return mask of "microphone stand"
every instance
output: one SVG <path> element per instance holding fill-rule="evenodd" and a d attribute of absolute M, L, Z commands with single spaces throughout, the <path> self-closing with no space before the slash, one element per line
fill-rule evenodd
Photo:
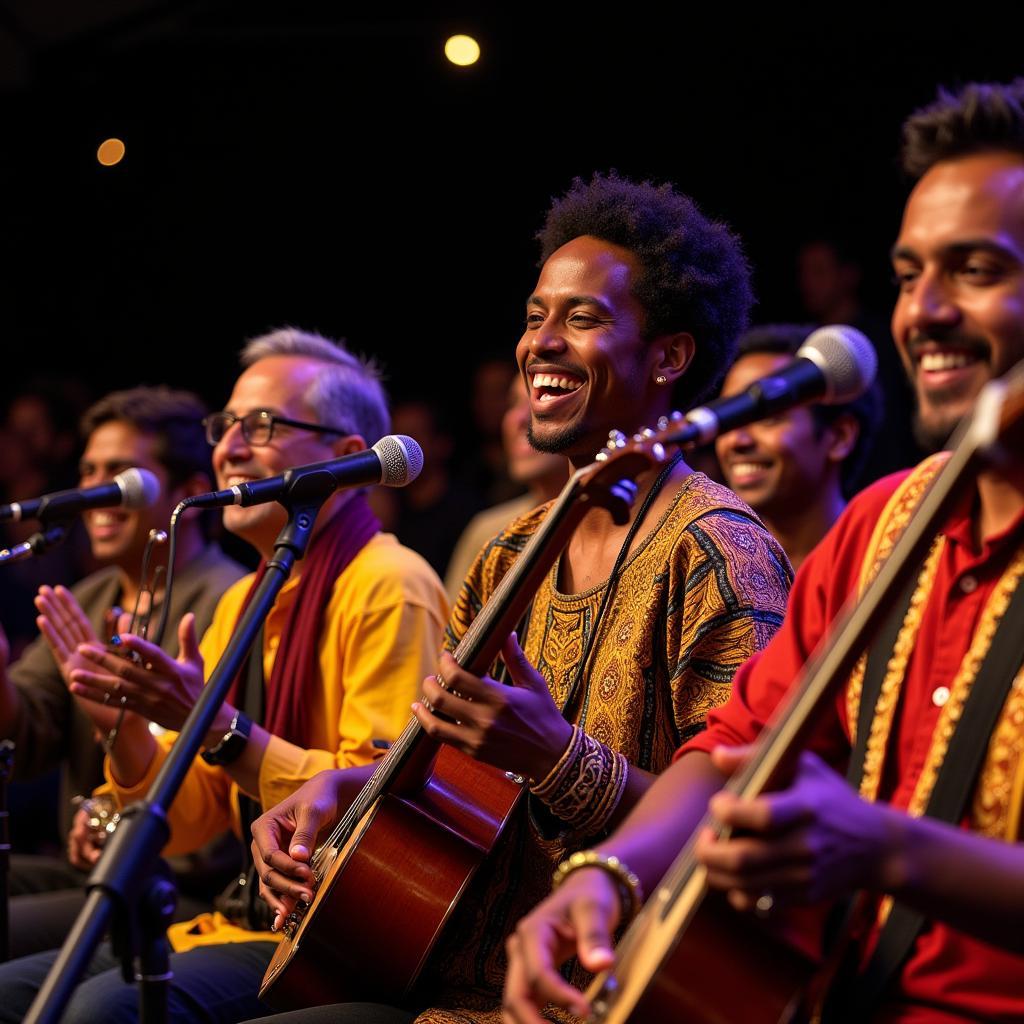
<path fill-rule="evenodd" d="M 13 770 L 15 746 L 11 740 L 3 740 L 0 744 L 0 962 L 6 962 L 10 957 L 9 901 L 10 836 L 8 802 L 8 785 Z"/>
<path fill-rule="evenodd" d="M 0 549 L 0 564 L 11 563 L 24 560 L 36 555 L 44 554 L 53 547 L 64 541 L 68 533 L 68 526 L 59 522 L 52 526 L 44 526 L 44 529 L 32 535 L 24 542 L 9 548 Z"/>
<path fill-rule="evenodd" d="M 283 501 L 290 518 L 278 538 L 266 571 L 233 635 L 144 799 L 128 807 L 87 882 L 88 898 L 25 1018 L 26 1024 L 57 1024 L 109 923 L 113 919 L 111 939 L 126 981 L 140 980 L 140 1020 L 145 1024 L 162 1024 L 166 1019 L 166 999 L 170 976 L 165 932 L 174 906 L 174 885 L 155 868 L 170 832 L 165 813 L 180 788 L 229 689 L 295 562 L 305 555 L 318 512 L 338 484 L 326 473 L 301 476 Z M 133 968 L 136 955 L 141 963 L 138 974 Z"/>

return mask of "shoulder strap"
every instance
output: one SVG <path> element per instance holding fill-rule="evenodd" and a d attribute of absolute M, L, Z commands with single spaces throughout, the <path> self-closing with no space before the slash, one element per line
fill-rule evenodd
<path fill-rule="evenodd" d="M 941 767 L 925 812 L 928 817 L 951 823 L 961 821 L 988 750 L 990 740 L 1014 680 L 1021 668 L 1024 655 L 1019 639 L 1024 628 L 1024 586 L 1019 584 L 998 627 L 992 644 L 972 687 Z M 853 1004 L 846 1012 L 845 1019 L 864 1020 L 909 954 L 927 915 L 896 902 L 883 928 L 877 946 L 866 968 L 856 980 Z M 867 727 L 860 723 L 865 734 L 871 722 L 869 715 Z M 871 708 L 875 705 L 864 700 L 863 704 Z"/>

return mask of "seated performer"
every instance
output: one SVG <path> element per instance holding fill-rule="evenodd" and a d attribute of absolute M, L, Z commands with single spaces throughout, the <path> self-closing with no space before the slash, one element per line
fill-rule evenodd
<path fill-rule="evenodd" d="M 133 609 L 141 589 L 152 586 L 154 569 L 167 563 L 166 545 L 154 548 L 148 580 L 141 580 L 143 555 L 150 529 L 166 528 L 172 509 L 187 496 L 209 490 L 212 484 L 209 449 L 200 422 L 206 409 L 195 395 L 161 388 L 138 388 L 109 394 L 86 411 L 81 424 L 85 447 L 80 463 L 79 487 L 92 487 L 109 481 L 127 468 L 138 467 L 153 473 L 161 485 L 160 499 L 150 508 L 93 509 L 82 515 L 93 556 L 104 566 L 71 589 L 71 597 L 80 610 L 71 624 L 76 641 L 108 639 L 114 631 L 117 608 Z M 81 661 L 48 622 L 64 592 L 43 586 L 36 601 L 43 633 L 6 672 L 5 644 L 0 650 L 0 734 L 16 742 L 14 779 L 33 778 L 61 765 L 61 829 L 67 835 L 72 824 L 71 796 L 90 794 L 103 780 L 103 745 L 118 719 L 114 709 L 94 709 L 89 715 L 68 692 L 69 672 Z M 87 814 L 80 810 L 74 817 L 70 860 L 37 855 L 14 855 L 9 878 L 12 957 L 47 949 L 61 943 L 85 899 L 82 884 L 99 848 L 81 844 Z M 205 630 L 224 591 L 244 572 L 204 536 L 202 521 L 195 515 L 183 519 L 176 551 L 176 582 L 169 615 L 175 621 L 191 608 L 198 630 Z M 162 583 L 157 583 L 154 605 L 149 594 L 142 601 L 159 617 L 163 601 Z M 165 649 L 172 658 L 179 652 L 176 634 L 165 639 Z"/>
<path fill-rule="evenodd" d="M 627 523 L 618 526 L 603 509 L 588 513 L 535 596 L 521 649 L 514 633 L 502 650 L 514 686 L 472 676 L 443 655 L 440 678 L 428 678 L 414 714 L 427 733 L 474 757 L 529 779 L 529 797 L 455 911 L 411 1006 L 401 1010 L 355 1005 L 301 1011 L 291 1019 L 345 1021 L 412 1020 L 423 1006 L 422 1022 L 497 1021 L 504 965 L 503 940 L 519 915 L 548 889 L 553 867 L 566 853 L 601 835 L 633 805 L 667 764 L 676 745 L 701 731 L 707 711 L 728 697 L 733 670 L 775 632 L 784 612 L 790 574 L 786 558 L 746 505 L 676 457 L 644 473 Z M 735 238 L 668 186 L 636 184 L 612 174 L 577 183 L 552 207 L 540 235 L 543 262 L 538 282 L 526 305 L 526 326 L 516 353 L 530 396 L 530 442 L 540 450 L 562 453 L 576 468 L 590 463 L 615 427 L 632 432 L 709 393 L 730 357 L 750 301 L 748 271 Z M 321 775 L 254 824 L 254 849 L 266 897 L 281 919 L 313 886 L 307 859 L 318 834 L 350 795 L 345 772 Z M 462 590 L 449 629 L 452 648 L 544 518 L 546 505 L 514 521 L 481 552 Z"/>
<path fill-rule="evenodd" d="M 440 581 L 421 558 L 380 532 L 362 491 L 344 490 L 332 496 L 320 512 L 310 548 L 281 592 L 265 624 L 259 662 L 242 669 L 169 813 L 172 834 L 167 854 L 194 848 L 227 826 L 239 832 L 258 814 L 322 768 L 369 763 L 400 731 L 424 673 L 435 664 L 448 611 Z M 208 416 L 206 423 L 219 488 L 266 478 L 290 468 L 359 451 L 388 431 L 385 396 L 373 367 L 324 338 L 288 328 L 249 342 L 242 354 L 243 367 L 225 411 Z M 200 647 L 192 616 L 186 614 L 178 628 L 182 653 L 176 662 L 145 641 L 123 634 L 121 647 L 141 654 L 141 665 L 110 655 L 99 645 L 81 645 L 77 652 L 92 665 L 71 672 L 72 691 L 102 710 L 106 692 L 123 697 L 129 710 L 108 760 L 108 779 L 124 804 L 144 796 L 176 735 L 152 738 L 146 720 L 174 730 L 181 727 L 203 684 L 204 668 L 218 662 L 255 582 L 250 575 L 226 592 Z M 262 1011 L 256 993 L 276 942 L 258 911 L 254 880 L 249 877 L 219 901 L 220 912 L 171 927 L 170 1020 L 231 1022 Z M 101 948 L 68 1008 L 66 1021 L 135 1020 L 138 991 L 123 981 L 108 948 Z M 20 1020 L 55 954 L 42 954 L 0 965 L 0 1020 Z M 227 507 L 224 524 L 268 558 L 287 516 L 280 504 Z"/>
<path fill-rule="evenodd" d="M 854 401 L 836 405 L 816 404 L 798 407 L 718 436 L 714 448 L 727 485 L 749 504 L 784 548 L 795 571 L 842 513 L 872 446 L 881 416 L 881 395 L 876 385 Z M 787 324 L 754 327 L 739 339 L 739 355 L 726 375 L 721 391 L 723 398 L 742 393 L 755 382 L 786 367 L 811 332 L 811 328 Z"/>
<path fill-rule="evenodd" d="M 783 791 L 745 802 L 725 793 L 713 796 L 709 808 L 741 836 L 717 841 L 710 832 L 701 833 L 699 859 L 707 866 L 709 885 L 726 891 L 736 907 L 773 913 L 786 904 L 822 901 L 862 888 L 872 897 L 867 925 L 854 938 L 862 972 L 831 1006 L 837 1018 L 855 1021 L 1019 1021 L 1024 1019 L 1024 846 L 1021 845 L 1021 794 L 1024 792 L 1023 676 L 1020 674 L 1021 576 L 1024 574 L 1024 456 L 1019 433 L 947 518 L 913 586 L 913 599 L 898 602 L 892 625 L 899 631 L 893 658 L 881 650 L 857 668 Z M 916 179 L 892 255 L 900 290 L 893 315 L 893 335 L 917 395 L 918 435 L 941 447 L 984 385 L 1024 358 L 1024 78 L 1009 85 L 971 84 L 953 96 L 946 92 L 904 124 L 903 166 Z M 857 497 L 808 559 L 795 584 L 785 625 L 766 650 L 739 670 L 733 698 L 709 717 L 709 730 L 683 747 L 682 755 L 617 833 L 596 848 L 618 856 L 649 893 L 700 818 L 710 798 L 743 757 L 737 746 L 751 742 L 848 596 L 856 594 L 890 548 L 945 456 L 935 456 L 909 473 L 883 479 Z M 548 1000 L 585 1012 L 584 998 L 566 985 L 554 966 L 573 952 L 593 971 L 609 965 L 620 891 L 613 874 L 597 866 L 570 872 L 563 886 L 521 923 L 512 944 L 505 1007 L 510 1021 L 535 1022 Z M 971 754 L 980 766 L 962 800 L 948 798 L 948 823 L 923 815 L 934 792 L 950 793 Z M 958 743 L 958 723 L 987 699 L 996 725 Z M 838 775 L 849 761 L 859 794 Z"/>

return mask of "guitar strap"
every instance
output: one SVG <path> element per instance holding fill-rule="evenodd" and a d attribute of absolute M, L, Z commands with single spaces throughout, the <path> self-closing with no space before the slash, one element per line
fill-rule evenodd
<path fill-rule="evenodd" d="M 1024 629 L 1024 584 L 1018 586 L 1000 622 L 990 647 L 967 698 L 924 812 L 930 818 L 956 824 L 962 819 L 989 747 L 990 739 L 1015 678 L 1024 662 L 1024 650 L 1018 641 Z M 843 1009 L 834 1016 L 829 1012 L 828 1020 L 865 1020 L 907 957 L 927 916 L 896 901 L 879 936 L 878 944 L 867 965 L 843 996 L 830 999 L 829 1010 Z M 916 583 L 914 579 L 896 605 L 867 658 L 857 728 L 857 738 L 846 779 L 858 790 L 863 772 L 864 758 L 874 712 L 895 640 L 907 612 Z"/>

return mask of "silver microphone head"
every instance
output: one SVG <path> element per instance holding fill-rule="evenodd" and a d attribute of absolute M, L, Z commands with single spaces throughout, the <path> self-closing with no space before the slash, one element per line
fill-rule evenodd
<path fill-rule="evenodd" d="M 393 487 L 404 486 L 416 479 L 422 470 L 424 459 L 422 449 L 414 439 L 405 435 L 387 435 L 376 442 L 372 448 L 380 460 L 382 471 L 381 485 Z"/>
<path fill-rule="evenodd" d="M 817 329 L 810 334 L 796 353 L 796 357 L 805 358 L 815 363 L 825 377 L 828 387 L 827 393 L 816 401 L 823 404 L 840 404 L 857 398 L 869 388 L 875 379 L 877 367 L 877 357 L 872 343 L 862 332 L 848 325 L 829 325 Z"/>
<path fill-rule="evenodd" d="M 149 507 L 156 503 L 160 496 L 160 484 L 158 479 L 152 472 L 142 468 L 134 467 L 121 472 L 114 479 L 122 493 L 122 507 L 135 509 Z"/>

